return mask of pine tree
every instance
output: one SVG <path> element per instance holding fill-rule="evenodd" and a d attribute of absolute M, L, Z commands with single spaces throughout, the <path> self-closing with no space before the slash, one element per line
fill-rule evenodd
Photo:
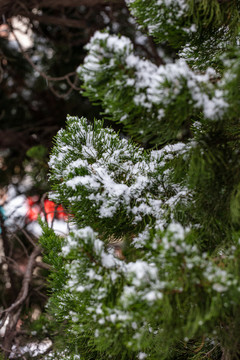
<path fill-rule="evenodd" d="M 105 127 L 103 121 L 95 120 L 93 124 L 84 118 L 68 116 L 66 128 L 59 131 L 55 139 L 50 162 L 52 190 L 51 198 L 67 208 L 74 225 L 68 238 L 59 237 L 50 229 L 43 225 L 44 233 L 40 241 L 46 252 L 45 259 L 53 268 L 50 277 L 51 294 L 48 310 L 58 332 L 55 341 L 55 353 L 46 358 L 77 359 L 112 359 L 116 360 L 145 359 L 238 359 L 240 355 L 240 310 L 239 306 L 240 286 L 240 241 L 239 100 L 240 57 L 238 32 L 240 0 L 130 0 L 128 6 L 140 25 L 159 42 L 167 43 L 176 48 L 177 58 L 174 62 L 159 66 L 135 54 L 133 45 L 128 38 L 97 31 L 87 46 L 88 53 L 83 64 L 77 70 L 83 82 L 84 94 L 94 103 L 103 105 L 105 118 L 119 123 L 127 137 Z"/>

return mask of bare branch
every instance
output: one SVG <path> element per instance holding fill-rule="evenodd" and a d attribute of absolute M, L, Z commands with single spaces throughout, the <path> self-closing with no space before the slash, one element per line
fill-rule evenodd
<path fill-rule="evenodd" d="M 35 71 L 37 71 L 47 82 L 53 82 L 66 81 L 70 87 L 70 89 L 64 94 L 60 94 L 54 89 L 52 85 L 48 84 L 50 89 L 54 94 L 55 95 L 60 98 L 64 98 L 68 97 L 73 90 L 80 91 L 81 88 L 78 88 L 76 85 L 78 78 L 76 71 L 72 72 L 69 73 L 59 77 L 53 77 L 48 75 L 36 66 L 32 60 L 24 50 L 18 38 L 15 33 L 14 29 L 12 26 L 11 22 L 9 20 L 9 25 L 11 33 L 16 41 L 21 52 L 24 58 L 25 58 Z M 71 81 L 71 77 L 73 77 L 74 75 L 74 82 Z"/>
<path fill-rule="evenodd" d="M 27 258 L 29 256 L 26 248 L 22 241 L 15 232 L 12 236 L 12 237 L 16 239 L 21 246 Z"/>
<path fill-rule="evenodd" d="M 44 193 L 41 198 L 40 203 L 41 201 L 41 206 L 44 216 L 45 221 L 47 224 L 47 215 L 45 210 L 44 201 L 46 199 L 47 195 L 47 193 Z"/>
<path fill-rule="evenodd" d="M 3 313 L 7 313 L 11 312 L 15 309 L 22 305 L 28 294 L 28 291 L 29 287 L 32 277 L 33 270 L 35 266 L 35 260 L 37 256 L 41 254 L 41 248 L 38 246 L 36 246 L 29 258 L 22 284 L 22 287 L 15 302 L 8 308 L 0 312 Z"/>
<path fill-rule="evenodd" d="M 45 263 L 37 261 L 36 260 L 34 266 L 37 267 L 39 267 L 43 269 L 48 270 L 52 269 L 53 268 L 49 265 Z"/>
<path fill-rule="evenodd" d="M 55 218 L 56 218 L 58 205 L 55 205 L 54 210 L 54 212 L 51 224 L 51 229 L 53 229 L 54 222 Z"/>
<path fill-rule="evenodd" d="M 22 232 L 31 244 L 35 247 L 37 246 L 37 245 L 31 237 L 27 232 L 28 231 L 24 231 L 26 230 L 22 228 L 21 230 Z"/>

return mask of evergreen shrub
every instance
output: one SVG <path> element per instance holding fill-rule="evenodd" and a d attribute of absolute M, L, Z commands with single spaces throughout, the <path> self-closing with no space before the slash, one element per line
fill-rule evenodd
<path fill-rule="evenodd" d="M 119 123 L 127 137 L 104 126 L 103 120 L 95 120 L 93 124 L 83 117 L 68 116 L 66 128 L 59 131 L 55 139 L 50 161 L 51 199 L 67 208 L 74 226 L 66 238 L 60 237 L 44 225 L 41 243 L 45 250 L 45 259 L 53 268 L 50 277 L 50 299 L 47 308 L 60 333 L 56 337 L 55 353 L 47 358 L 99 360 L 163 359 L 238 359 L 240 355 L 240 273 L 240 156 L 239 95 L 240 58 L 238 30 L 240 0 L 131 0 L 128 7 L 144 29 L 158 41 L 168 43 L 176 47 L 178 56 L 175 61 L 158 66 L 136 55 L 130 39 L 105 32 L 96 32 L 87 46 L 88 53 L 83 64 L 78 69 L 85 95 L 94 103 L 102 105 L 105 118 Z"/>

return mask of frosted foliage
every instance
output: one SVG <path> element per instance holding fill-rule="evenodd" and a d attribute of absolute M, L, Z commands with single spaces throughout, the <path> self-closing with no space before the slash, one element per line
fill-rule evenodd
<path fill-rule="evenodd" d="M 73 235 L 74 241 L 68 237 L 65 242 L 70 251 L 77 251 L 81 256 L 65 266 L 68 274 L 68 279 L 65 289 L 74 297 L 81 299 L 85 296 L 89 297 L 89 305 L 86 310 L 88 318 L 96 324 L 95 334 L 99 335 L 102 328 L 106 329 L 107 324 L 120 324 L 125 329 L 128 325 L 136 331 L 141 328 L 145 320 L 144 315 L 141 316 L 141 326 L 138 322 L 134 309 L 135 304 L 145 304 L 149 306 L 158 306 L 165 301 L 165 297 L 170 293 L 183 293 L 186 285 L 191 286 L 193 294 L 200 286 L 204 292 L 207 285 L 207 292 L 213 297 L 219 293 L 223 295 L 239 287 L 238 280 L 226 270 L 219 268 L 208 256 L 206 252 L 202 254 L 196 246 L 189 243 L 187 239 L 189 229 L 185 229 L 178 223 L 172 223 L 164 233 L 157 233 L 153 236 L 145 230 L 145 245 L 147 245 L 142 258 L 128 263 L 123 260 L 119 260 L 111 250 L 106 248 L 104 244 L 90 228 L 81 229 Z M 124 285 L 118 296 L 118 302 L 113 307 L 106 305 L 108 296 L 106 284 L 121 283 L 124 278 Z M 70 318 L 74 318 L 74 322 L 81 322 L 80 314 L 76 314 L 71 311 Z M 85 262 L 90 252 L 91 258 L 88 262 L 87 271 L 83 272 Z M 61 298 L 62 308 L 67 304 L 66 299 Z M 181 273 L 183 277 L 176 276 Z"/>
<path fill-rule="evenodd" d="M 185 91 L 189 98 L 188 103 L 197 111 L 201 110 L 206 118 L 214 120 L 221 119 L 228 107 L 226 100 L 227 93 L 221 87 L 221 82 L 217 88 L 212 84 L 210 80 L 217 76 L 215 72 L 212 68 L 208 68 L 204 74 L 198 74 L 191 70 L 187 63 L 184 59 L 180 59 L 173 63 L 157 66 L 149 61 L 144 60 L 133 54 L 133 47 L 129 39 L 123 36 L 119 37 L 106 34 L 107 33 L 96 32 L 88 46 L 89 53 L 84 62 L 84 65 L 77 70 L 83 79 L 85 84 L 94 93 L 94 84 L 96 77 L 96 72 L 101 72 L 108 71 L 115 68 L 117 59 L 121 58 L 122 66 L 127 70 L 122 75 L 116 72 L 116 85 L 120 86 L 127 89 L 132 88 L 134 95 L 132 99 L 136 106 L 145 108 L 150 114 L 154 108 L 159 109 L 156 115 L 157 120 L 161 121 L 165 114 L 165 108 L 171 106 L 181 94 Z M 123 109 L 113 113 L 120 121 L 125 119 L 128 115 Z M 111 112 L 111 106 L 105 112 Z M 110 61 L 105 60 L 111 57 Z M 106 93 L 106 100 L 109 94 Z M 98 98 L 97 92 L 95 97 Z"/>
<path fill-rule="evenodd" d="M 189 4 L 187 0 L 155 0 L 151 1 L 147 0 L 143 0 L 141 4 L 141 10 L 139 10 L 139 6 L 134 7 L 137 1 L 128 1 L 132 15 L 139 19 L 139 14 L 144 27 L 148 30 L 149 34 L 158 37 L 165 39 L 169 34 L 169 29 L 174 29 L 180 30 L 179 23 L 183 18 L 187 18 L 189 9 Z M 184 33 L 190 34 L 196 32 L 196 25 L 186 22 L 186 26 L 182 26 L 181 31 Z M 145 13 L 143 18 L 142 13 Z"/>
<path fill-rule="evenodd" d="M 94 125 L 89 125 L 86 119 L 68 116 L 67 129 L 58 133 L 50 163 L 52 179 L 58 182 L 58 186 L 54 192 L 54 196 L 60 202 L 67 198 L 69 209 L 74 209 L 74 216 L 82 219 L 91 217 L 93 226 L 79 227 L 64 239 L 61 251 L 58 255 L 64 259 L 63 268 L 66 278 L 63 289 L 55 298 L 61 318 L 63 311 L 65 321 L 71 324 L 67 332 L 74 337 L 76 328 L 81 332 L 91 331 L 95 339 L 107 340 L 113 330 L 120 336 L 130 332 L 128 348 L 138 352 L 138 358 L 144 358 L 145 354 L 141 345 L 146 335 L 154 331 L 154 335 L 160 332 L 159 324 L 169 326 L 163 308 L 173 300 L 176 293 L 179 299 L 187 293 L 189 305 L 199 298 L 199 293 L 209 301 L 223 301 L 232 294 L 239 294 L 240 290 L 239 280 L 230 269 L 219 266 L 215 258 L 201 250 L 198 239 L 192 240 L 192 223 L 187 228 L 174 219 L 174 213 L 177 206 L 191 201 L 193 194 L 184 183 L 173 184 L 172 179 L 172 164 L 179 159 L 188 159 L 197 146 L 194 140 L 167 145 L 159 150 L 146 151 L 119 137 L 113 130 L 103 128 L 102 122 L 96 120 Z M 135 252 L 134 257 L 129 258 L 123 254 L 119 255 L 103 229 L 103 225 L 98 226 L 99 235 L 93 228 L 96 222 L 109 219 L 108 229 L 118 222 L 120 216 L 124 217 L 124 223 L 131 219 L 134 229 L 130 234 L 123 234 L 128 238 L 129 248 Z M 195 332 L 208 318 L 208 309 L 195 328 Z M 231 251 L 231 256 L 235 256 L 240 249 L 238 243 Z M 196 122 L 193 128 L 197 131 L 201 131 L 201 123 Z M 142 313 L 137 317 L 136 308 Z M 158 326 L 155 320 L 157 312 Z"/>
<path fill-rule="evenodd" d="M 177 46 L 182 48 L 182 58 L 159 66 L 134 54 L 134 46 L 128 38 L 100 32 L 94 34 L 86 48 L 88 52 L 83 65 L 78 68 L 78 73 L 83 82 L 84 94 L 96 104 L 100 103 L 108 119 L 121 124 L 121 129 L 139 143 L 134 143 L 112 129 L 106 128 L 104 122 L 96 120 L 91 124 L 84 117 L 68 116 L 66 127 L 58 132 L 49 163 L 52 188 L 51 199 L 64 206 L 75 227 L 65 238 L 57 237 L 51 229 L 45 229 L 46 238 L 41 238 L 54 270 L 51 276 L 52 295 L 48 304 L 53 320 L 62 325 L 67 338 L 66 345 L 68 351 L 87 358 L 156 359 L 178 358 L 187 354 L 191 357 L 222 356 L 221 352 L 233 354 L 228 341 L 239 328 L 238 320 L 240 288 L 239 267 L 240 250 L 239 231 L 239 183 L 238 116 L 236 111 L 239 107 L 239 50 L 233 50 L 219 61 L 215 71 L 212 67 L 216 59 L 208 61 L 197 70 L 198 58 L 190 59 L 195 50 L 190 43 L 194 36 L 204 36 L 206 23 L 213 37 L 215 24 L 211 18 L 219 8 L 218 21 L 226 21 L 221 7 L 232 8 L 230 3 L 212 1 L 206 10 L 207 1 L 169 0 L 128 0 L 129 6 L 147 28 L 160 40 L 170 34 L 176 41 L 183 36 L 185 40 Z M 203 17 L 202 34 L 197 27 Z M 191 13 L 196 7 L 201 13 Z"/>
<path fill-rule="evenodd" d="M 231 1 L 225 7 L 225 2 L 214 0 L 208 2 L 204 0 L 193 1 L 187 0 L 134 0 L 132 1 L 127 1 L 131 14 L 136 18 L 143 28 L 159 42 L 166 41 L 170 43 L 179 50 L 183 44 L 183 46 L 187 44 L 197 46 L 199 51 L 196 52 L 196 56 L 200 59 L 200 63 L 206 61 L 210 58 L 214 58 L 220 50 L 218 44 L 221 40 L 226 50 L 226 45 L 225 41 L 229 42 L 233 37 L 233 31 L 237 30 L 239 15 L 239 11 L 236 2 Z M 209 45 L 209 49 L 205 45 Z M 202 44 L 204 44 L 203 50 Z"/>
<path fill-rule="evenodd" d="M 69 198 L 72 205 L 77 204 L 80 199 L 90 201 L 92 209 L 98 218 L 111 218 L 121 209 L 125 209 L 127 216 L 133 217 L 133 223 L 141 222 L 144 216 L 150 216 L 154 219 L 164 221 L 163 216 L 162 205 L 169 200 L 162 185 L 163 178 L 161 173 L 167 161 L 173 159 L 176 154 L 180 155 L 184 148 L 184 144 L 179 143 L 148 154 L 124 139 L 120 139 L 112 130 L 102 128 L 95 132 L 84 118 L 69 117 L 69 125 L 68 130 L 76 140 L 71 139 L 72 145 L 65 146 L 65 132 L 59 131 L 55 152 L 51 156 L 49 164 L 54 174 L 54 178 L 61 181 L 61 194 L 53 193 L 54 199 L 61 201 L 62 197 Z M 172 187 L 173 197 L 179 192 L 179 188 Z M 78 195 L 81 191 L 85 190 L 85 195 Z M 167 178 L 164 174 L 164 181 L 167 182 Z M 80 170 L 83 175 L 78 175 Z M 100 122 L 96 123 L 100 127 Z M 67 248 L 63 250 L 67 252 Z"/>
<path fill-rule="evenodd" d="M 188 5 L 186 0 L 157 0 L 156 3 L 158 6 L 165 5 L 167 7 L 177 7 L 179 10 L 179 14 L 178 12 L 177 16 L 182 16 L 184 11 L 187 10 L 188 10 Z"/>

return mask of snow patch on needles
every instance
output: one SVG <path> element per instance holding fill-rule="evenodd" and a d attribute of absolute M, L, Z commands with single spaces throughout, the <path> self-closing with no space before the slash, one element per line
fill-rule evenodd
<path fill-rule="evenodd" d="M 89 54 L 85 59 L 83 66 L 78 67 L 78 72 L 80 76 L 84 81 L 84 85 L 88 92 L 95 100 L 101 99 L 106 107 L 106 113 L 112 113 L 114 117 L 120 121 L 125 122 L 130 114 L 124 113 L 124 109 L 116 109 L 111 105 L 116 88 L 126 89 L 129 93 L 129 102 L 133 101 L 135 106 L 144 108 L 147 113 L 154 113 L 155 119 L 161 121 L 166 115 L 166 108 L 171 107 L 184 92 L 188 100 L 188 106 L 192 107 L 194 111 L 202 111 L 204 115 L 207 119 L 216 120 L 221 119 L 228 107 L 226 99 L 226 92 L 221 88 L 221 84 L 217 85 L 212 84 L 211 79 L 217 76 L 212 68 L 208 68 L 204 74 L 195 73 L 188 65 L 184 59 L 180 59 L 173 63 L 157 66 L 148 60 L 144 60 L 133 54 L 133 45 L 128 38 L 122 36 L 110 35 L 99 31 L 95 33 L 87 47 Z M 99 86 L 98 79 L 99 73 L 108 73 L 111 78 L 100 92 L 96 91 Z M 184 1 L 178 1 L 178 6 L 183 5 Z M 119 62 L 122 64 L 119 69 Z"/>
<path fill-rule="evenodd" d="M 54 174 L 54 178 L 60 180 L 60 188 L 59 199 L 66 196 L 71 199 L 71 206 L 79 206 L 80 203 L 86 201 L 89 207 L 89 211 L 94 213 L 100 218 L 110 218 L 115 215 L 118 210 L 124 208 L 127 216 L 134 216 L 135 223 L 141 222 L 143 217 L 150 215 L 160 220 L 162 214 L 161 207 L 164 197 L 164 190 L 159 179 L 159 167 L 166 162 L 161 162 L 165 150 L 161 150 L 158 157 L 156 150 L 152 154 L 148 154 L 124 139 L 120 139 L 112 130 L 102 128 L 101 122 L 95 122 L 95 127 L 96 131 L 93 131 L 92 126 L 88 125 L 84 118 L 68 117 L 68 130 L 59 134 L 55 150 L 52 156 L 49 163 Z M 73 134 L 75 132 L 76 142 L 75 144 L 71 135 L 72 149 L 64 145 L 67 134 Z M 85 148 L 88 142 L 89 153 L 93 155 L 86 158 Z M 78 194 L 81 188 L 83 192 L 80 200 Z M 174 147 L 172 147 L 172 153 L 171 157 L 173 157 Z M 58 198 L 55 192 L 54 198 Z M 179 146 L 175 148 L 179 151 Z M 150 190 L 154 188 L 154 193 Z"/>

